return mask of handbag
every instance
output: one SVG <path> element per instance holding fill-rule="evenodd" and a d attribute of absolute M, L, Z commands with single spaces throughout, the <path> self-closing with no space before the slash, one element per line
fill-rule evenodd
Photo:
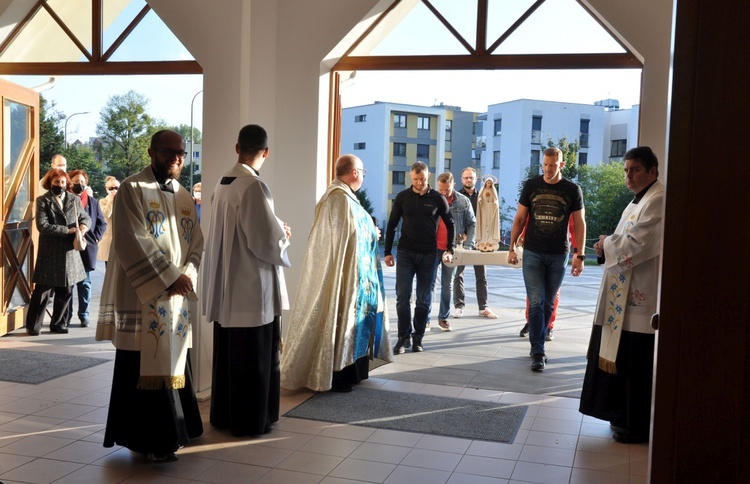
<path fill-rule="evenodd" d="M 74 202 L 75 217 L 76 221 L 76 227 L 73 242 L 73 246 L 76 251 L 84 251 L 87 246 L 87 242 L 85 239 L 83 234 L 78 227 L 77 207 Z"/>

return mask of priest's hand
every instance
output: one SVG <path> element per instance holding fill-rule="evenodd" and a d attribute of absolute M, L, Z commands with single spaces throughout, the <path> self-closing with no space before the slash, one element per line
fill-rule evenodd
<path fill-rule="evenodd" d="M 168 296 L 170 297 L 178 295 L 186 296 L 193 291 L 193 287 L 192 280 L 186 274 L 181 274 L 178 278 L 168 289 Z"/>
<path fill-rule="evenodd" d="M 391 267 L 392 267 L 395 265 L 395 261 L 392 255 L 386 255 L 384 259 L 386 266 Z"/>

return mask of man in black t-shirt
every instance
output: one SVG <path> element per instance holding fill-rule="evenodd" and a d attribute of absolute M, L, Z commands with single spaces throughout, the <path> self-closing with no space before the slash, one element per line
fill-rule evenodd
<path fill-rule="evenodd" d="M 394 200 L 387 226 L 384 252 L 386 265 L 390 267 L 395 265 L 392 250 L 396 229 L 401 219 L 403 220 L 397 254 L 398 262 L 396 269 L 396 284 L 398 327 L 398 340 L 394 348 L 394 354 L 402 354 L 410 345 L 415 353 L 423 351 L 422 340 L 430 313 L 437 268 L 439 263 L 436 236 L 439 219 L 443 220 L 447 228 L 448 245 L 442 259 L 448 263 L 452 260 L 454 238 L 454 223 L 446 198 L 428 185 L 429 171 L 427 165 L 421 162 L 415 162 L 411 168 L 410 175 L 412 186 L 398 193 Z M 412 322 L 410 302 L 413 282 L 416 275 L 416 297 L 412 331 Z"/>
<path fill-rule="evenodd" d="M 514 249 L 529 217 L 523 248 L 523 273 L 529 304 L 529 336 L 533 361 L 531 367 L 532 371 L 543 371 L 547 360 L 545 352 L 545 340 L 555 297 L 562 283 L 569 253 L 568 225 L 571 216 L 574 220 L 575 239 L 580 247 L 573 260 L 571 274 L 578 277 L 583 270 L 586 226 L 585 227 L 583 196 L 579 186 L 563 177 L 561 171 L 564 165 L 562 153 L 558 147 L 545 149 L 543 157 L 543 175 L 527 180 L 523 186 L 512 228 L 508 262 L 514 265 L 519 261 Z"/>

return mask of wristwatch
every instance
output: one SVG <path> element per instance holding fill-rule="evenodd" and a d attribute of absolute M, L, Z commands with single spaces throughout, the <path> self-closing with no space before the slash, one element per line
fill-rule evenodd
<path fill-rule="evenodd" d="M 576 259 L 577 258 L 583 261 L 587 260 L 585 255 L 576 255 Z"/>

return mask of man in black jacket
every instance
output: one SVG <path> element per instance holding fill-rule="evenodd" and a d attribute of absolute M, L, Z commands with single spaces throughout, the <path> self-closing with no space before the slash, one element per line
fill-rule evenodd
<path fill-rule="evenodd" d="M 423 352 L 422 340 L 429 318 L 437 267 L 439 263 L 436 239 L 436 235 L 439 219 L 443 219 L 448 231 L 448 247 L 443 257 L 447 263 L 452 259 L 454 235 L 454 224 L 447 201 L 439 192 L 431 188 L 428 183 L 429 171 L 427 165 L 421 162 L 416 162 L 411 166 L 410 177 L 413 185 L 399 193 L 394 200 L 386 230 L 385 263 L 390 267 L 395 265 L 392 249 L 396 230 L 400 220 L 403 219 L 397 255 L 396 284 L 398 324 L 398 340 L 394 348 L 394 354 L 403 354 L 406 348 L 412 346 L 412 352 Z M 416 275 L 416 298 L 413 322 L 413 333 L 410 303 L 413 279 Z"/>

